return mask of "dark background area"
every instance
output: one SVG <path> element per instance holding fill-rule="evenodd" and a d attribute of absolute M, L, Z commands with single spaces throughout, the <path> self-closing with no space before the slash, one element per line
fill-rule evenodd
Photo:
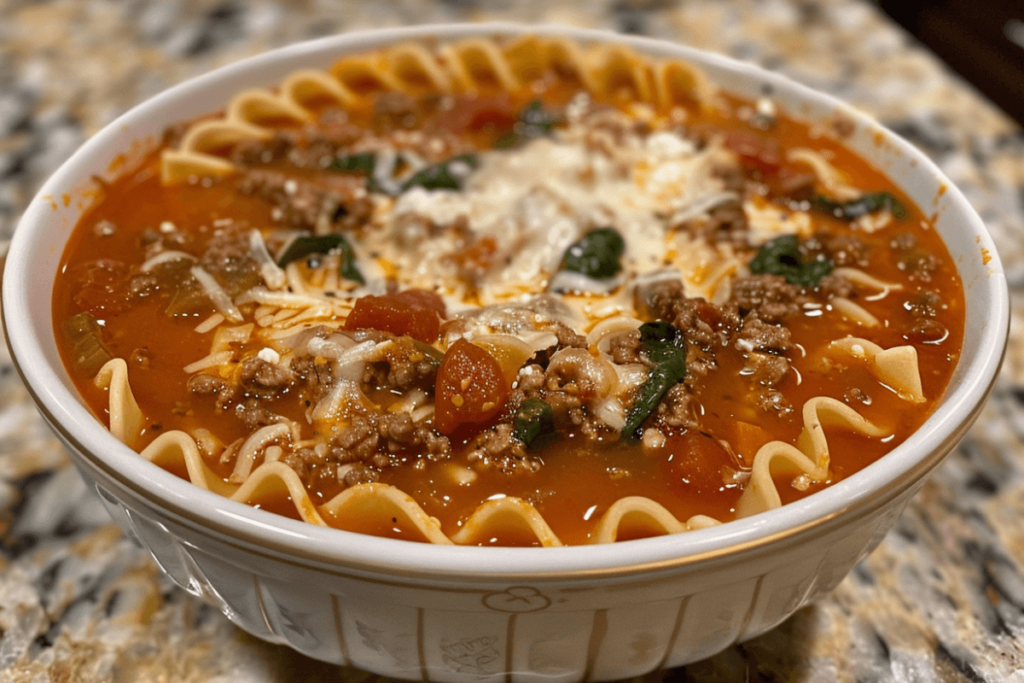
<path fill-rule="evenodd" d="M 1017 121 L 1024 124 L 1024 3 L 1005 0 L 875 0 L 877 5 Z"/>

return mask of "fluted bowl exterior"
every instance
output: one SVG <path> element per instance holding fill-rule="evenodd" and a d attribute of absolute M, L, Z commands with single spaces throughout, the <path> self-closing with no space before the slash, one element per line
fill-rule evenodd
<path fill-rule="evenodd" d="M 31 203 L 12 240 L 3 286 L 3 319 L 12 356 L 40 410 L 119 525 L 152 554 L 163 570 L 182 588 L 213 603 L 245 631 L 317 658 L 400 678 L 439 681 L 612 680 L 698 660 L 772 628 L 816 596 L 831 589 L 883 538 L 911 497 L 973 421 L 989 391 L 1005 349 L 1008 321 L 1008 291 L 995 248 L 980 219 L 948 179 L 920 152 L 866 116 L 833 99 L 751 65 L 661 41 L 567 28 L 483 24 L 369 31 L 311 41 L 249 59 L 178 86 L 137 107 L 101 131 L 59 169 Z M 968 303 L 963 352 L 950 386 L 934 415 L 908 440 L 878 462 L 830 488 L 779 509 L 707 530 L 600 546 L 526 549 L 435 546 L 365 536 L 296 522 L 204 492 L 149 463 L 112 437 L 82 404 L 56 350 L 51 312 L 52 287 L 63 246 L 87 203 L 90 178 L 141 141 L 157 139 L 168 124 L 222 108 L 231 94 L 243 88 L 272 86 L 297 68 L 323 68 L 341 55 L 409 40 L 443 40 L 522 33 L 554 34 L 584 41 L 615 41 L 643 53 L 678 58 L 699 65 L 727 91 L 752 98 L 766 93 L 797 118 L 823 120 L 841 116 L 856 124 L 848 144 L 888 174 L 916 203 L 935 215 L 935 224 L 958 264 Z"/>

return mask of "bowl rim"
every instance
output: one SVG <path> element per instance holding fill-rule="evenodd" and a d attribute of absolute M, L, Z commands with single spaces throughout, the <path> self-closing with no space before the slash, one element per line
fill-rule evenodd
<path fill-rule="evenodd" d="M 833 528 L 833 522 L 865 514 L 895 499 L 936 467 L 974 420 L 991 389 L 1006 348 L 1009 324 L 1009 295 L 996 247 L 980 218 L 960 191 L 927 156 L 871 118 L 832 96 L 755 65 L 669 41 L 599 30 L 499 22 L 472 24 L 434 24 L 352 32 L 289 45 L 229 64 L 174 86 L 128 110 L 89 139 L 43 185 L 25 211 L 11 241 L 2 288 L 3 326 L 11 357 L 27 389 L 51 427 L 78 451 L 82 463 L 110 478 L 153 507 L 197 531 L 244 550 L 310 567 L 339 568 L 446 580 L 456 576 L 509 581 L 546 578 L 616 576 L 689 567 L 708 562 L 733 560 Z M 135 122 L 185 97 L 204 84 L 229 80 L 283 60 L 297 60 L 332 48 L 337 56 L 408 40 L 448 40 L 483 35 L 515 36 L 524 34 L 551 35 L 587 42 L 614 42 L 651 54 L 668 55 L 730 71 L 740 77 L 769 83 L 804 100 L 823 104 L 884 135 L 886 142 L 945 185 L 945 200 L 965 216 L 967 226 L 990 257 L 982 294 L 991 302 L 989 324 L 983 328 L 975 357 L 959 359 L 971 381 L 952 386 L 931 416 L 905 442 L 868 467 L 818 493 L 770 511 L 713 528 L 619 543 L 551 548 L 484 548 L 420 544 L 320 527 L 259 510 L 203 490 L 146 461 L 114 437 L 64 384 L 65 369 L 51 367 L 41 351 L 46 342 L 35 335 L 26 293 L 35 284 L 27 267 L 32 248 L 40 245 L 52 198 L 81 180 L 77 168 Z"/>

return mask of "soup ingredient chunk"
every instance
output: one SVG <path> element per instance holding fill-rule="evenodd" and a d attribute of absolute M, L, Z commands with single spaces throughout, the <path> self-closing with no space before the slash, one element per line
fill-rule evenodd
<path fill-rule="evenodd" d="M 497 416 L 504 407 L 509 393 L 504 374 L 498 361 L 486 351 L 464 339 L 460 339 L 453 344 L 446 353 L 438 371 L 436 387 L 435 426 L 441 434 L 450 435 L 462 425 L 483 425 Z"/>

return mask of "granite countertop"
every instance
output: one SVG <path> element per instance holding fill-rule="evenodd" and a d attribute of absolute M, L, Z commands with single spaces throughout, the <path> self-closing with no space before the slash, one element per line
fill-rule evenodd
<path fill-rule="evenodd" d="M 871 6 L 859 0 L 820 3 L 792 0 L 688 0 L 478 2 L 474 0 L 317 3 L 145 0 L 42 1 L 0 0 L 0 244 L 5 244 L 29 199 L 50 173 L 93 132 L 136 103 L 188 77 L 279 45 L 347 30 L 427 22 L 482 20 L 539 21 L 615 29 L 679 41 L 759 63 L 852 103 L 902 134 L 930 155 L 966 194 L 995 236 L 1015 295 L 1024 288 L 1024 132 Z M 1024 303 L 1015 301 L 1008 358 L 990 401 L 975 426 L 905 511 L 893 532 L 832 594 L 805 608 L 778 629 L 701 663 L 649 676 L 652 680 L 749 681 L 1024 681 Z M 119 534 L 41 420 L 0 346 L 0 681 L 207 681 L 362 680 L 374 676 L 317 662 L 248 637 L 214 609 L 168 582 L 147 555 Z"/>

